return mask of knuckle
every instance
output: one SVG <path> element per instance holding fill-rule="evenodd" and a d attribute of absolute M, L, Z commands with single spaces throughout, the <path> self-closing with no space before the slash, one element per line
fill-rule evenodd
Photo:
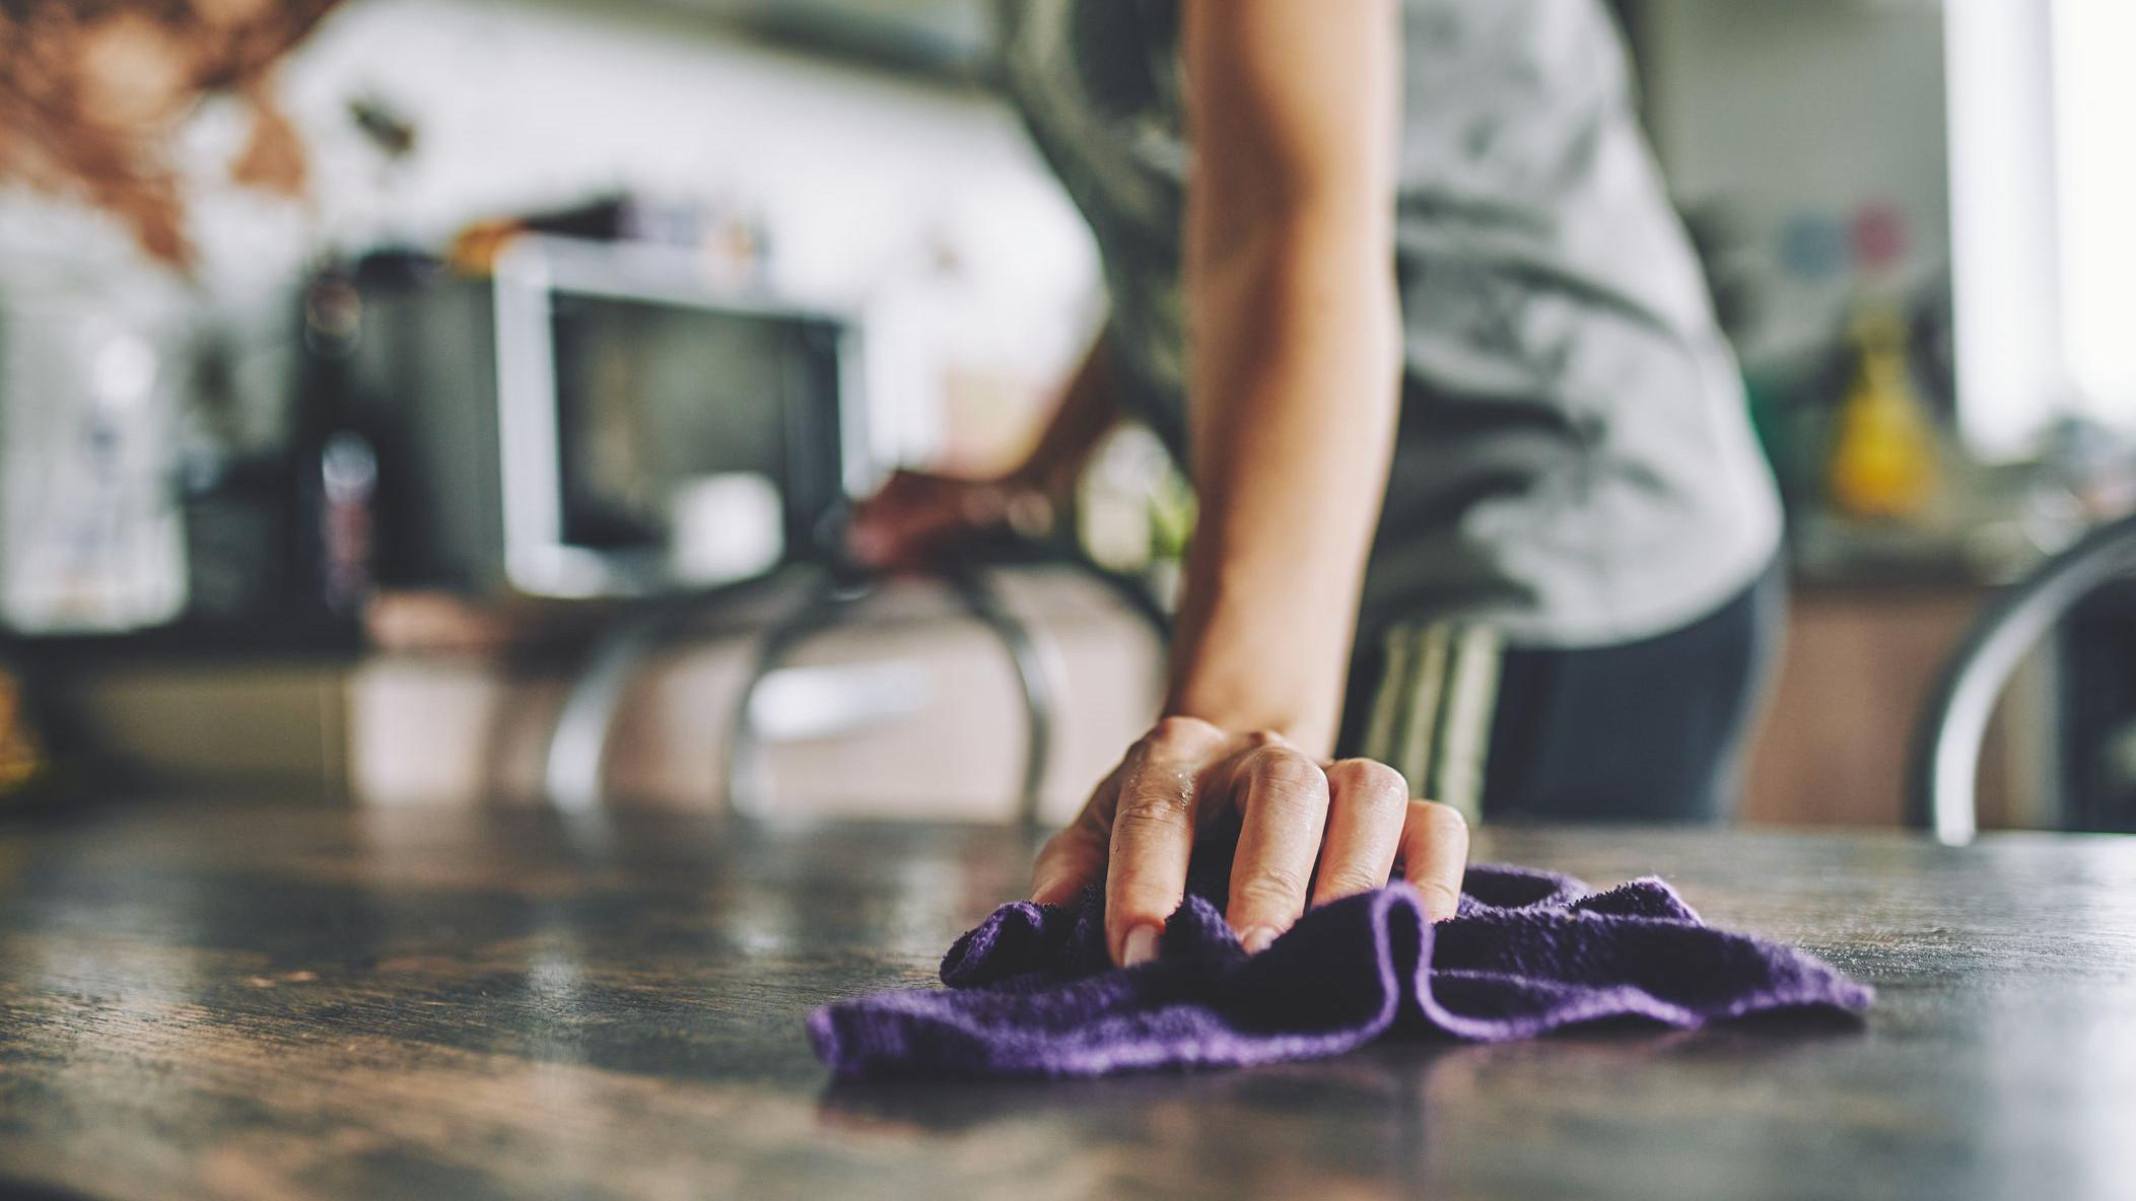
<path fill-rule="evenodd" d="M 1248 737 L 1249 746 L 1255 749 L 1273 746 L 1281 746 L 1288 745 L 1287 740 L 1278 732 L 1268 729 L 1263 729 L 1252 732 Z"/>
<path fill-rule="evenodd" d="M 1252 752 L 1245 769 L 1253 791 L 1270 802 L 1280 804 L 1324 804 L 1329 777 L 1309 757 L 1289 747 L 1270 746 Z"/>
<path fill-rule="evenodd" d="M 1409 798 L 1408 784 L 1402 774 L 1390 766 L 1372 759 L 1355 758 L 1337 761 L 1326 772 L 1331 786 L 1341 787 L 1369 801 L 1380 801 L 1391 796 L 1406 804 Z"/>
<path fill-rule="evenodd" d="M 1120 799 L 1114 819 L 1115 828 L 1169 828 L 1184 824 L 1190 819 L 1191 793 L 1185 782 L 1167 783 L 1148 781 L 1145 785 L 1126 792 Z"/>
<path fill-rule="evenodd" d="M 1346 869 L 1323 875 L 1320 885 L 1321 894 L 1332 899 L 1371 891 L 1387 883 L 1383 877 L 1375 877 L 1362 870 Z"/>
<path fill-rule="evenodd" d="M 1466 837 L 1468 830 L 1467 820 L 1459 810 L 1447 805 L 1428 801 L 1417 801 L 1417 819 L 1424 832 L 1431 837 Z"/>
<path fill-rule="evenodd" d="M 1243 878 L 1233 888 L 1234 907 L 1259 912 L 1297 906 L 1305 894 L 1306 881 L 1302 873 L 1288 867 L 1276 865 L 1264 865 Z"/>
<path fill-rule="evenodd" d="M 1169 715 L 1159 719 L 1144 738 L 1145 743 L 1154 747 L 1170 749 L 1194 747 L 1222 737 L 1221 731 L 1211 724 L 1198 718 L 1176 715 Z"/>
<path fill-rule="evenodd" d="M 1273 744 L 1252 750 L 1247 757 L 1248 771 L 1260 777 L 1283 780 L 1325 780 L 1325 773 L 1309 756 L 1287 745 Z"/>

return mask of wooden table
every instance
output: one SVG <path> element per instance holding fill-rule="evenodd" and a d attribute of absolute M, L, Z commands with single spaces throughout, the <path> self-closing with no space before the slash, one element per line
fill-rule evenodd
<path fill-rule="evenodd" d="M 1717 922 L 1804 943 L 1882 990 L 1862 1031 L 1763 1026 L 1689 1036 L 1622 1031 L 1503 1046 L 1381 1046 L 1330 1063 L 1064 1084 L 830 1086 L 801 1035 L 808 1008 L 861 990 L 926 983 L 945 942 L 1022 883 L 1030 841 L 1003 829 L 861 826 L 776 830 L 707 818 L 627 816 L 576 826 L 530 811 L 370 810 L 166 803 L 0 826 L 0 1179 L 35 1196 L 131 1198 L 484 1197 L 1250 1197 L 2037 1197 L 2136 1197 L 2136 840 L 2010 835 L 1953 851 L 1901 836 L 1546 830 L 1489 832 L 1478 855 L 1568 869 L 1598 883 L 1658 870 Z"/>

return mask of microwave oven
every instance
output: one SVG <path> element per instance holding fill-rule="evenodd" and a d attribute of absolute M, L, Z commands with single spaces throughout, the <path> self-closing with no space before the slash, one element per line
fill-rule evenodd
<path fill-rule="evenodd" d="M 507 248 L 486 280 L 428 271 L 357 277 L 362 316 L 345 364 L 349 397 L 378 438 L 384 469 L 375 568 L 379 584 L 566 597 L 647 595 L 718 582 L 678 553 L 678 538 L 738 537 L 759 568 L 829 550 L 846 503 L 865 479 L 857 324 L 837 314 L 730 292 L 704 283 L 687 253 L 670 247 L 526 236 Z M 690 498 L 751 503 L 689 507 Z"/>

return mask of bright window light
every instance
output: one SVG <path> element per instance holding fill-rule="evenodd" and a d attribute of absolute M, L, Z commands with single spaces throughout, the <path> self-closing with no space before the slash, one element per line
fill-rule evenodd
<path fill-rule="evenodd" d="M 1944 0 L 1952 214 L 1952 247 L 1960 425 L 1969 447 L 1986 459 L 2007 459 L 2027 452 L 2042 427 L 2058 416 L 2079 412 L 2136 431 L 2136 305 L 2129 300 L 2136 272 L 2136 155 L 2130 154 L 2127 123 L 2136 106 L 2136 2 L 2117 0 Z"/>
<path fill-rule="evenodd" d="M 2057 0 L 2053 12 L 2054 105 L 2061 249 L 2062 340 L 2076 401 L 2100 420 L 2126 425 L 2136 421 L 2136 198 L 2136 136 L 2129 127 L 2136 116 L 2136 71 L 2130 68 L 2136 50 L 2136 4 L 2128 0 Z"/>
<path fill-rule="evenodd" d="M 2025 452 L 2052 404 L 2066 391 L 2058 333 L 2058 257 L 2055 233 L 2049 45 L 2039 0 L 1946 0 L 1945 17 L 1955 334 L 1961 431 L 1974 451 L 1989 459 L 2007 459 Z"/>

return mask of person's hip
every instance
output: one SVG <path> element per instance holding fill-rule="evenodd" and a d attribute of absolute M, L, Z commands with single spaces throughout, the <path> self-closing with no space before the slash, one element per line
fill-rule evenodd
<path fill-rule="evenodd" d="M 1784 573 L 1776 565 L 1713 610 L 1664 633 L 1617 643 L 1575 648 L 1522 645 L 1490 622 L 1419 619 L 1389 622 L 1354 656 L 1341 752 L 1384 761 L 1404 773 L 1414 793 L 1463 809 L 1472 819 L 1633 820 L 1715 820 L 1732 809 L 1745 737 L 1758 709 L 1784 610 Z"/>

